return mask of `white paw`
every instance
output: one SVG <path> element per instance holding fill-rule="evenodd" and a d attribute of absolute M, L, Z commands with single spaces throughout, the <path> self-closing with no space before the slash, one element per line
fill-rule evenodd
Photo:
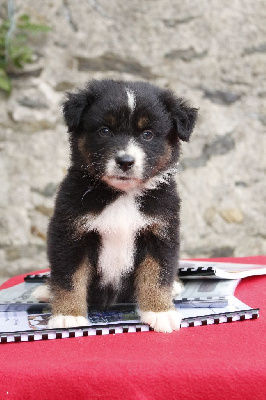
<path fill-rule="evenodd" d="M 89 325 L 89 321 L 85 317 L 81 316 L 76 316 L 66 315 L 68 316 L 62 315 L 56 315 L 51 317 L 48 323 L 48 329 L 62 328 L 66 328 L 83 326 L 87 326 Z"/>
<path fill-rule="evenodd" d="M 170 333 L 175 330 L 179 330 L 182 318 L 182 315 L 177 311 L 172 309 L 164 312 L 142 311 L 139 310 L 139 314 L 142 322 L 147 324 L 151 326 L 154 330 L 154 331 L 159 332 Z"/>
<path fill-rule="evenodd" d="M 36 288 L 32 293 L 33 296 L 38 300 L 42 302 L 48 302 L 51 300 L 52 296 L 49 286 L 45 284 L 46 285 L 41 285 Z"/>
<path fill-rule="evenodd" d="M 175 297 L 179 295 L 183 292 L 184 288 L 184 287 L 183 283 L 179 280 L 175 280 L 173 284 L 172 291 L 172 296 Z"/>

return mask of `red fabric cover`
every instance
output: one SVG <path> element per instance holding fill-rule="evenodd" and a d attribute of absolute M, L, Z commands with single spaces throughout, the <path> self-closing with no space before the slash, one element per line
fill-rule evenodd
<path fill-rule="evenodd" d="M 40 400 L 56 399 L 125 399 L 129 400 L 156 399 L 227 400 L 266 400 L 266 276 L 247 278 L 242 280 L 236 291 L 236 296 L 252 307 L 260 307 L 260 317 L 256 320 L 190 328 L 185 328 L 171 334 L 165 334 L 152 332 L 123 334 L 33 342 L 4 344 L 0 346 L 0 399 Z M 266 264 L 266 256 L 238 259 L 218 259 L 221 261 Z M 24 275 L 11 279 L 0 288 L 7 287 L 21 282 Z"/>

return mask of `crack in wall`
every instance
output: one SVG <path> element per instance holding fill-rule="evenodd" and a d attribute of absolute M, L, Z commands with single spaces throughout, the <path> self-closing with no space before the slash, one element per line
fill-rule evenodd
<path fill-rule="evenodd" d="M 75 22 L 73 18 L 72 13 L 69 6 L 68 0 L 63 0 L 63 6 L 66 18 L 70 25 L 73 30 L 73 31 L 77 32 L 78 30 L 78 26 Z"/>

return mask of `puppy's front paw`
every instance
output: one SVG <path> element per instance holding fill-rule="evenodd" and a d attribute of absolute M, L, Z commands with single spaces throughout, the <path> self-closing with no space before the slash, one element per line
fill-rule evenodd
<path fill-rule="evenodd" d="M 177 311 L 172 309 L 164 312 L 142 311 L 138 311 L 142 322 L 147 324 L 151 326 L 154 330 L 154 331 L 159 332 L 170 333 L 175 330 L 179 330 L 182 318 L 182 315 Z"/>
<path fill-rule="evenodd" d="M 68 316 L 62 315 L 56 315 L 51 317 L 48 323 L 48 329 L 63 328 L 67 328 L 83 326 L 88 326 L 89 322 L 86 317 L 80 316 L 76 316 L 66 315 Z"/>

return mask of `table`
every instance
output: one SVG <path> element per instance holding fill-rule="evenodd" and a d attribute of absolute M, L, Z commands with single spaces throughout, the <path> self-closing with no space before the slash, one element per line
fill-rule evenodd
<path fill-rule="evenodd" d="M 236 290 L 236 296 L 251 307 L 260 307 L 260 317 L 256 320 L 252 320 L 215 325 L 186 328 L 170 334 L 151 332 L 134 333 L 52 340 L 35 342 L 0 344 L 0 399 L 39 400 L 56 399 L 120 399 L 135 400 L 150 399 L 154 400 L 165 399 L 199 400 L 204 399 L 227 400 L 266 399 L 266 276 L 247 278 L 243 279 Z M 216 259 L 221 261 L 266 264 L 266 256 L 255 257 Z M 21 282 L 24 274 L 6 282 L 1 288 L 5 288 Z"/>

